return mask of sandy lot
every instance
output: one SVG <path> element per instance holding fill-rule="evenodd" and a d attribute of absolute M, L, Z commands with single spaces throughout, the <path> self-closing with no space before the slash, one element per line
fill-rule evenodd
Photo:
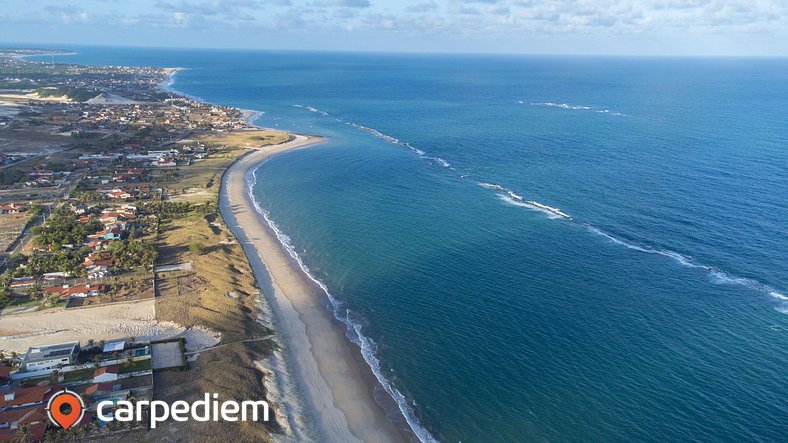
<path fill-rule="evenodd" d="M 185 328 L 170 322 L 156 322 L 155 317 L 154 300 L 150 299 L 141 301 L 78 309 L 58 309 L 4 316 L 0 317 L 0 350 L 23 352 L 30 346 L 61 343 L 70 341 L 107 340 L 132 336 L 143 340 L 167 338 L 179 335 L 185 335 L 189 346 L 199 349 L 213 345 L 218 342 L 217 334 L 205 328 Z"/>

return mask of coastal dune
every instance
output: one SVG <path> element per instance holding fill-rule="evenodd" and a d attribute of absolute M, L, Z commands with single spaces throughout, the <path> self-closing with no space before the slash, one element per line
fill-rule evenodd
<path fill-rule="evenodd" d="M 319 142 L 319 138 L 297 135 L 288 142 L 251 151 L 237 160 L 225 173 L 220 194 L 220 210 L 227 224 L 243 246 L 260 286 L 269 288 L 267 296 L 276 317 L 276 331 L 282 342 L 291 373 L 300 386 L 301 402 L 309 408 L 307 420 L 313 426 L 309 433 L 319 441 L 352 442 L 356 441 L 375 442 L 408 441 L 406 435 L 392 424 L 381 407 L 375 402 L 369 368 L 365 367 L 331 314 L 321 303 L 320 298 L 300 269 L 294 266 L 278 241 L 265 224 L 247 193 L 247 173 L 263 161 L 273 155 Z"/>

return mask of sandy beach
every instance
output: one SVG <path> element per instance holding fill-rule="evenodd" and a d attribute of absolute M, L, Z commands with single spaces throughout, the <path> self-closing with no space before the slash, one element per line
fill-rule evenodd
<path fill-rule="evenodd" d="M 252 266 L 257 280 L 265 291 L 276 317 L 276 333 L 280 338 L 290 364 L 291 376 L 300 384 L 302 401 L 311 413 L 311 422 L 319 441 L 351 442 L 355 441 L 376 442 L 408 441 L 406 435 L 392 424 L 381 407 L 374 401 L 369 369 L 359 362 L 359 351 L 353 348 L 344 335 L 344 331 L 324 306 L 300 269 L 295 268 L 278 241 L 270 232 L 255 209 L 248 195 L 246 177 L 248 171 L 273 155 L 319 142 L 318 138 L 298 135 L 286 143 L 259 149 L 240 157 L 225 173 L 220 194 L 220 208 L 224 220 L 242 244 Z"/>

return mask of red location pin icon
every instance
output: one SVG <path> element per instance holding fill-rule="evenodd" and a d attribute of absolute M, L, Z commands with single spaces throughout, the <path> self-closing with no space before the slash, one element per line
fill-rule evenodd
<path fill-rule="evenodd" d="M 47 412 L 51 421 L 64 429 L 66 429 L 79 422 L 83 418 L 85 410 L 84 402 L 79 395 L 65 388 L 58 392 L 50 398 L 47 407 Z"/>

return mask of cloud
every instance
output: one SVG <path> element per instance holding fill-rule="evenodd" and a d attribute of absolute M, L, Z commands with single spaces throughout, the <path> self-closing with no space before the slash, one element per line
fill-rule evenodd
<path fill-rule="evenodd" d="M 437 4 L 433 1 L 425 3 L 420 3 L 408 6 L 404 10 L 405 12 L 414 13 L 424 13 L 428 12 L 435 11 L 439 8 Z"/>
<path fill-rule="evenodd" d="M 334 6 L 350 8 L 368 8 L 372 5 L 369 0 L 335 0 L 332 2 Z"/>
<path fill-rule="evenodd" d="M 188 2 L 183 0 L 179 2 L 161 1 L 156 2 L 155 6 L 160 9 L 165 11 L 189 14 L 216 15 L 214 14 L 229 15 L 235 15 L 243 12 L 244 9 L 251 8 L 259 8 L 263 6 L 260 2 L 253 0 L 216 0 L 200 2 Z"/>
<path fill-rule="evenodd" d="M 109 29 L 108 33 L 166 29 L 216 35 L 216 45 L 220 45 L 228 28 L 246 37 L 243 41 L 259 41 L 265 30 L 300 31 L 304 42 L 315 35 L 329 35 L 333 32 L 356 32 L 360 35 L 385 35 L 395 41 L 405 38 L 415 41 L 459 40 L 470 41 L 495 40 L 499 42 L 565 40 L 587 41 L 591 38 L 625 41 L 648 39 L 653 42 L 681 37 L 726 36 L 730 42 L 743 35 L 777 36 L 771 39 L 775 48 L 788 32 L 788 1 L 782 0 L 599 0 L 139 0 L 132 2 L 117 0 L 42 0 L 34 2 L 12 2 L 0 0 L 0 15 L 3 26 L 39 24 L 51 26 L 54 31 L 80 28 L 92 36 L 101 27 Z"/>

